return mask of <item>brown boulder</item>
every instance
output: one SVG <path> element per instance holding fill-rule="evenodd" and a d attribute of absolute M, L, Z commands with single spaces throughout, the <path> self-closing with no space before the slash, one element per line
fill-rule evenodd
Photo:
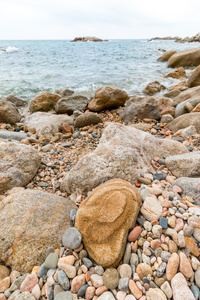
<path fill-rule="evenodd" d="M 183 67 L 178 67 L 180 68 L 175 68 L 175 69 L 164 76 L 164 78 L 169 78 L 169 77 L 177 79 L 185 77 L 184 78 L 186 77 L 186 73 Z"/>
<path fill-rule="evenodd" d="M 8 123 L 10 124 L 14 124 L 20 121 L 21 117 L 16 106 L 11 102 L 4 100 L 0 99 L 0 122 Z"/>
<path fill-rule="evenodd" d="M 194 113 L 190 113 L 182 115 L 173 120 L 172 122 L 168 123 L 167 127 L 174 132 L 176 132 L 180 129 L 186 128 L 187 127 L 191 125 L 193 125 L 196 129 L 199 134 L 200 132 L 200 113 L 198 112 L 192 112 Z"/>
<path fill-rule="evenodd" d="M 126 124 L 133 121 L 134 119 L 134 117 L 136 117 L 140 119 L 148 118 L 158 120 L 160 119 L 160 115 L 158 107 L 158 103 L 156 99 L 153 97 L 145 97 L 138 100 L 139 101 L 135 100 L 129 103 L 131 103 L 131 104 L 125 107 L 120 116 L 121 118 Z"/>
<path fill-rule="evenodd" d="M 70 194 L 80 190 L 84 193 L 86 193 L 103 182 L 108 178 L 120 178 L 134 184 L 138 177 L 142 177 L 146 173 L 155 171 L 154 170 L 151 164 L 151 160 L 156 156 L 162 157 L 164 155 L 170 155 L 188 152 L 187 148 L 179 142 L 172 140 L 155 138 L 154 136 L 130 126 L 126 126 L 118 123 L 112 123 L 105 128 L 103 134 L 97 147 L 94 152 L 88 154 L 79 160 L 75 167 L 66 174 L 60 188 Z"/>
<path fill-rule="evenodd" d="M 103 121 L 100 116 L 96 113 L 91 112 L 87 112 L 85 113 L 84 113 L 77 117 L 74 123 L 74 127 L 79 128 L 90 125 L 95 124 L 102 123 Z"/>
<path fill-rule="evenodd" d="M 160 92 L 160 91 L 165 89 L 165 86 L 161 85 L 158 81 L 154 81 L 154 82 L 149 83 L 142 92 L 150 96 L 154 95 L 156 93 Z"/>
<path fill-rule="evenodd" d="M 173 99 L 166 97 L 161 97 L 157 99 L 158 107 L 160 112 L 164 110 L 165 109 L 167 109 L 173 107 L 174 101 Z"/>
<path fill-rule="evenodd" d="M 38 169 L 40 165 L 41 159 L 37 151 L 33 147 L 22 144 L 12 142 L 8 142 L 0 141 L 0 158 L 1 156 L 0 165 L 0 194 L 13 187 L 24 186 L 29 183 L 36 174 Z"/>
<path fill-rule="evenodd" d="M 187 82 L 188 86 L 191 87 L 199 86 L 200 84 L 200 66 L 198 66 L 192 73 Z"/>
<path fill-rule="evenodd" d="M 194 49 L 189 49 L 178 52 L 171 56 L 168 61 L 168 67 L 173 67 L 171 68 L 178 67 L 185 67 L 198 66 L 200 63 L 200 48 L 192 48 Z"/>
<path fill-rule="evenodd" d="M 15 270 L 23 272 L 31 272 L 33 266 L 42 264 L 46 255 L 46 249 L 51 246 L 56 247 L 60 246 L 62 235 L 66 229 L 70 226 L 69 214 L 70 210 L 76 208 L 73 202 L 63 197 L 61 197 L 41 191 L 31 190 L 22 190 L 21 192 L 15 193 L 7 197 L 0 202 L 0 255 L 1 261 Z"/>
<path fill-rule="evenodd" d="M 187 83 L 184 79 L 183 81 L 181 81 L 177 84 L 176 84 L 169 89 L 170 91 L 174 91 L 178 90 L 180 92 L 184 91 L 188 89 Z"/>
<path fill-rule="evenodd" d="M 82 203 L 77 213 L 75 225 L 82 235 L 84 245 L 90 257 L 97 265 L 101 265 L 105 268 L 112 267 L 116 267 L 119 263 L 124 253 L 129 229 L 135 225 L 141 202 L 140 197 L 135 188 L 129 183 L 120 179 L 112 179 L 101 185 L 92 191 L 92 192 Z"/>
<path fill-rule="evenodd" d="M 7 101 L 11 102 L 17 106 L 17 107 L 24 106 L 28 105 L 28 101 L 24 100 L 19 98 L 14 95 L 10 94 L 12 95 L 8 95 L 5 99 L 5 101 Z"/>
<path fill-rule="evenodd" d="M 175 50 L 167 50 L 169 51 L 165 51 L 157 60 L 157 61 L 162 62 L 168 61 L 168 59 L 174 54 L 178 52 Z"/>
<path fill-rule="evenodd" d="M 110 108 L 114 107 L 123 106 L 128 98 L 128 94 L 124 91 L 116 88 L 108 87 L 102 87 L 98 89 L 97 89 L 95 93 L 94 97 L 90 102 L 88 106 L 89 109 L 93 111 L 99 111 Z"/>
<path fill-rule="evenodd" d="M 58 100 L 62 97 L 61 96 L 57 94 L 53 94 L 48 92 L 43 92 L 37 96 L 31 101 L 29 109 L 31 112 L 35 112 L 39 111 L 43 112 L 47 112 L 53 109 Z"/>
<path fill-rule="evenodd" d="M 195 87 L 191 88 L 190 88 L 185 91 L 181 92 L 178 96 L 174 98 L 174 105 L 176 106 L 180 103 L 188 99 L 192 98 L 196 98 L 200 96 L 200 86 Z"/>

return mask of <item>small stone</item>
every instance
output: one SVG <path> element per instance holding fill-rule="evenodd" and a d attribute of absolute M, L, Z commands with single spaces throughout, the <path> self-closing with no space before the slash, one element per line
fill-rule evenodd
<path fill-rule="evenodd" d="M 150 266 L 148 264 L 144 263 L 141 263 L 137 266 L 136 271 L 136 272 L 139 276 L 142 281 L 143 277 L 147 277 L 149 274 L 152 275 L 152 270 Z"/>
<path fill-rule="evenodd" d="M 131 242 L 135 242 L 137 240 L 141 233 L 142 229 L 140 226 L 136 226 L 129 234 L 128 237 L 128 241 Z"/>
<path fill-rule="evenodd" d="M 184 223 L 182 219 L 181 218 L 177 218 L 176 221 L 176 223 L 174 229 L 177 233 L 178 232 L 183 229 L 184 225 Z"/>
<path fill-rule="evenodd" d="M 191 237 L 189 236 L 193 235 L 194 231 L 195 228 L 193 224 L 191 224 L 187 225 L 188 226 L 184 229 L 184 233 L 185 237 Z"/>
<path fill-rule="evenodd" d="M 151 247 L 154 251 L 155 250 L 160 247 L 160 244 L 161 246 L 160 240 L 156 239 L 154 240 L 152 240 L 151 243 Z"/>
<path fill-rule="evenodd" d="M 162 173 L 154 173 L 153 176 L 153 180 L 160 180 L 158 181 L 165 180 L 167 176 L 167 175 Z"/>
<path fill-rule="evenodd" d="M 8 289 L 10 285 L 10 277 L 6 277 L 0 281 L 0 293 L 4 293 L 6 289 Z"/>
<path fill-rule="evenodd" d="M 82 249 L 79 254 L 79 257 L 81 260 L 85 257 L 87 257 L 87 251 L 84 249 Z"/>
<path fill-rule="evenodd" d="M 9 276 L 10 275 L 10 271 L 9 270 L 6 266 L 2 265 L 0 265 L 0 281 L 5 278 Z"/>
<path fill-rule="evenodd" d="M 0 300 L 7 300 L 6 296 L 4 294 L 0 294 Z"/>
<path fill-rule="evenodd" d="M 194 273 L 192 269 L 191 265 L 187 257 L 183 252 L 179 252 L 180 263 L 179 268 L 180 272 L 187 278 L 191 278 L 194 274 Z"/>
<path fill-rule="evenodd" d="M 173 188 L 173 192 L 176 193 L 181 193 L 182 191 L 182 189 L 176 185 L 174 185 Z"/>
<path fill-rule="evenodd" d="M 107 287 L 103 286 L 99 287 L 95 290 L 97 291 L 94 293 L 98 296 L 99 296 L 108 290 Z"/>
<path fill-rule="evenodd" d="M 85 294 L 87 289 L 89 286 L 88 284 L 84 284 L 86 285 L 81 286 L 77 293 L 77 297 L 79 298 L 82 297 L 80 298 L 85 298 Z"/>
<path fill-rule="evenodd" d="M 170 240 L 169 241 L 168 245 L 169 247 L 169 252 L 172 253 L 177 252 L 178 249 L 176 243 L 174 241 Z"/>
<path fill-rule="evenodd" d="M 118 285 L 118 289 L 122 291 L 127 291 L 129 286 L 129 279 L 131 278 L 125 277 L 121 278 L 120 277 Z"/>
<path fill-rule="evenodd" d="M 33 288 L 37 283 L 38 285 L 38 278 L 36 274 L 29 274 L 29 276 L 28 274 L 22 283 L 20 287 L 20 291 L 23 293 L 24 292 L 31 292 Z"/>
<path fill-rule="evenodd" d="M 127 243 L 125 250 L 125 251 L 123 259 L 123 263 L 125 264 L 129 264 L 130 260 L 131 252 L 131 243 Z"/>
<path fill-rule="evenodd" d="M 150 288 L 146 293 L 147 299 L 149 300 L 153 300 L 157 299 L 162 300 L 167 300 L 167 298 L 164 292 L 158 288 Z"/>
<path fill-rule="evenodd" d="M 161 254 L 161 258 L 163 262 L 168 262 L 169 259 L 171 255 L 171 253 L 166 251 L 163 251 Z"/>
<path fill-rule="evenodd" d="M 154 280 L 156 285 L 159 287 L 161 287 L 161 285 L 165 282 L 165 278 L 161 277 L 163 278 L 155 278 L 155 280 Z"/>
<path fill-rule="evenodd" d="M 143 225 L 143 226 L 145 229 L 146 230 L 149 232 L 152 230 L 152 226 L 151 222 L 147 221 L 145 221 Z"/>
<path fill-rule="evenodd" d="M 57 265 L 58 261 L 58 254 L 56 253 L 50 253 L 45 260 L 44 264 L 45 268 L 51 269 L 55 269 Z"/>
<path fill-rule="evenodd" d="M 30 293 L 28 292 L 24 292 L 15 297 L 15 300 L 35 300 L 34 296 Z"/>
<path fill-rule="evenodd" d="M 135 282 L 131 279 L 129 281 L 129 288 L 131 292 L 134 296 L 136 299 L 140 299 L 142 296 L 142 292 L 137 286 Z"/>
<path fill-rule="evenodd" d="M 62 288 L 63 287 L 58 284 L 54 286 L 54 298 L 55 298 L 57 294 L 65 290 Z"/>
<path fill-rule="evenodd" d="M 169 281 L 165 281 L 161 286 L 161 290 L 164 292 L 168 299 L 172 298 L 172 290 L 168 282 Z"/>
<path fill-rule="evenodd" d="M 89 268 L 93 266 L 93 264 L 91 260 L 85 257 L 82 259 L 84 265 L 89 269 Z"/>
<path fill-rule="evenodd" d="M 85 299 L 88 300 L 90 300 L 94 297 L 95 293 L 95 287 L 91 286 L 87 287 L 85 295 Z"/>
<path fill-rule="evenodd" d="M 196 285 L 200 288 L 200 266 L 195 273 L 195 281 Z"/>
<path fill-rule="evenodd" d="M 34 299 L 39 300 L 41 294 L 39 285 L 37 283 L 32 290 L 32 295 L 36 298 Z"/>
<path fill-rule="evenodd" d="M 69 227 L 64 233 L 62 237 L 62 241 L 63 245 L 64 246 L 71 249 L 75 249 L 79 247 L 81 243 L 82 239 L 81 233 L 74 227 Z"/>
<path fill-rule="evenodd" d="M 4 294 L 7 298 L 9 296 L 8 300 L 9 299 L 10 300 L 14 300 L 16 297 L 17 296 L 20 294 L 20 290 L 15 290 L 10 296 L 6 293 L 10 291 L 9 290 L 8 288 L 4 293 Z"/>
<path fill-rule="evenodd" d="M 164 229 L 167 229 L 168 227 L 168 219 L 164 217 L 160 217 L 159 221 L 159 225 Z"/>
<path fill-rule="evenodd" d="M 166 262 L 163 262 L 158 268 L 157 273 L 157 277 L 160 277 L 158 278 L 162 277 L 163 273 L 164 274 L 166 267 Z"/>
<path fill-rule="evenodd" d="M 160 238 L 162 233 L 162 227 L 159 225 L 154 225 L 152 229 L 153 236 L 156 238 Z"/>
<path fill-rule="evenodd" d="M 11 292 L 17 290 L 18 288 L 19 290 L 22 283 L 28 274 L 24 274 L 24 275 L 19 277 L 15 279 L 9 289 L 10 289 Z"/>
<path fill-rule="evenodd" d="M 133 295 L 129 294 L 125 297 L 125 299 L 123 300 L 136 300 L 136 299 Z M 140 298 L 142 300 L 146 300 L 141 298 Z"/>
<path fill-rule="evenodd" d="M 70 289 L 70 283 L 68 278 L 66 274 L 63 270 L 59 270 L 58 273 L 58 282 L 62 288 L 66 291 Z"/>
<path fill-rule="evenodd" d="M 58 268 L 59 268 L 65 271 L 65 272 L 69 278 L 74 278 L 76 275 L 76 267 L 74 266 L 72 266 L 62 261 L 62 259 L 59 259 L 58 262 Z"/>
<path fill-rule="evenodd" d="M 131 253 L 130 263 L 131 267 L 132 265 L 137 266 L 139 262 L 138 255 L 135 253 Z"/>
<path fill-rule="evenodd" d="M 115 300 L 115 298 L 111 292 L 107 291 L 105 292 L 99 296 L 98 300 Z"/>
<path fill-rule="evenodd" d="M 71 285 L 71 292 L 75 294 L 75 293 L 79 292 L 78 291 L 81 287 L 81 286 L 85 285 L 85 274 L 82 274 L 77 276 L 72 280 Z"/>
<path fill-rule="evenodd" d="M 44 263 L 43 263 L 38 270 L 37 275 L 39 278 L 44 277 L 42 276 L 46 275 L 49 269 L 47 269 L 44 265 Z"/>
<path fill-rule="evenodd" d="M 172 254 L 169 259 L 168 262 L 166 269 L 166 276 L 167 280 L 171 281 L 172 279 L 176 274 L 178 270 L 179 264 L 179 257 L 177 253 L 172 253 Z"/>
<path fill-rule="evenodd" d="M 63 291 L 61 292 L 56 295 L 54 300 L 73 300 L 73 296 L 71 292 L 67 291 L 65 291 L 67 292 Z"/>
<path fill-rule="evenodd" d="M 198 287 L 196 285 L 192 285 L 191 288 L 192 293 L 194 294 L 195 300 L 198 300 L 199 298 L 200 291 Z"/>
<path fill-rule="evenodd" d="M 199 228 L 195 228 L 194 231 L 193 235 L 198 242 L 200 242 L 200 229 Z"/>
<path fill-rule="evenodd" d="M 198 246 L 197 245 L 193 239 L 189 237 L 185 237 L 186 247 L 186 248 L 190 250 L 190 253 L 197 257 L 198 257 L 200 253 L 199 250 Z"/>
<path fill-rule="evenodd" d="M 121 278 L 126 277 L 131 278 L 132 274 L 132 270 L 130 266 L 131 265 L 126 264 L 122 264 L 122 266 L 121 264 L 118 271 L 119 273 L 119 275 Z"/>
<path fill-rule="evenodd" d="M 102 276 L 104 272 L 104 268 L 102 266 L 98 266 L 98 265 L 94 267 L 95 273 L 101 276 Z"/>
<path fill-rule="evenodd" d="M 141 212 L 145 218 L 149 221 L 158 220 L 162 214 L 162 206 L 159 200 L 154 196 L 149 196 L 147 197 L 146 197 L 141 209 Z"/>
<path fill-rule="evenodd" d="M 103 276 L 101 276 L 97 274 L 92 274 L 90 278 L 91 281 L 94 287 L 97 288 L 103 286 Z"/>
<path fill-rule="evenodd" d="M 20 272 L 19 272 L 15 270 L 13 270 L 10 274 L 11 283 L 12 283 L 18 278 L 21 276 Z"/>
<path fill-rule="evenodd" d="M 195 300 L 194 296 L 192 292 L 189 288 L 187 284 L 187 282 L 185 278 L 182 273 L 178 273 L 172 278 L 171 283 L 173 294 L 173 299 L 176 300 Z"/>
<path fill-rule="evenodd" d="M 113 290 L 114 289 L 118 286 L 119 280 L 119 274 L 115 268 L 109 268 L 104 272 L 103 277 L 103 282 L 105 286 L 109 289 Z"/>

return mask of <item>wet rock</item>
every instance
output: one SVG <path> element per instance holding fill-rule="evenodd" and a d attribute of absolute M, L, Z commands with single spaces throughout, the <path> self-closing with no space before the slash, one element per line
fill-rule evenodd
<path fill-rule="evenodd" d="M 167 50 L 169 51 L 165 51 L 157 60 L 157 61 L 162 62 L 168 61 L 168 59 L 174 54 L 178 52 L 175 50 Z"/>
<path fill-rule="evenodd" d="M 160 91 L 165 89 L 165 86 L 161 85 L 158 81 L 154 81 L 154 82 L 149 83 L 142 92 L 150 96 L 154 95 L 156 93 L 160 92 Z"/>
<path fill-rule="evenodd" d="M 28 105 L 28 101 L 24 100 L 19 98 L 14 95 L 10 94 L 12 95 L 8 95 L 5 99 L 5 101 L 8 101 L 13 103 L 13 105 L 14 103 L 16 107 L 26 106 Z"/>

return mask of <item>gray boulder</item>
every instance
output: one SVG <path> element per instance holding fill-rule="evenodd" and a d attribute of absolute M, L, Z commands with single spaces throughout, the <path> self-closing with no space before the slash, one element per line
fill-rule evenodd
<path fill-rule="evenodd" d="M 24 100 L 19 98 L 14 95 L 10 94 L 12 95 L 8 95 L 5 99 L 5 101 L 7 101 L 11 102 L 17 106 L 17 107 L 26 106 L 28 105 L 28 101 Z"/>
<path fill-rule="evenodd" d="M 128 181 L 133 184 L 140 177 L 149 172 L 155 172 L 151 164 L 151 160 L 156 156 L 163 158 L 163 155 L 172 155 L 182 153 L 187 153 L 188 151 L 185 146 L 178 142 L 173 140 L 155 138 L 151 135 L 147 133 L 130 126 L 122 125 L 118 123 L 113 123 L 106 127 L 98 145 L 94 152 L 88 154 L 79 160 L 75 167 L 69 172 L 65 176 L 61 185 L 61 190 L 70 194 L 80 190 L 84 193 L 90 191 L 108 178 L 120 178 Z"/>
<path fill-rule="evenodd" d="M 1 156 L 0 164 L 0 194 L 14 187 L 24 186 L 28 184 L 36 174 L 40 164 L 41 159 L 37 151 L 33 148 L 29 146 L 22 144 L 11 142 L 4 142 L 3 139 L 0 143 L 0 158 Z"/>
<path fill-rule="evenodd" d="M 0 130 L 0 137 L 1 139 L 16 140 L 20 141 L 24 139 L 27 139 L 28 138 L 27 134 L 26 134 L 23 132 L 15 132 L 4 130 Z"/>
<path fill-rule="evenodd" d="M 70 227 L 70 221 L 69 214 L 71 209 L 75 209 L 77 207 L 69 199 L 45 192 L 36 190 L 28 190 L 30 189 L 9 195 L 0 202 L 0 255 L 1 261 L 15 270 L 22 272 L 31 272 L 34 265 L 40 265 L 44 262 L 47 248 L 51 246 L 56 248 L 60 246 L 62 235 L 66 229 Z"/>
<path fill-rule="evenodd" d="M 200 205 L 200 178 L 194 178 L 184 177 L 180 177 L 174 181 L 172 186 L 176 185 L 180 187 L 182 190 L 182 194 L 185 195 L 192 197 L 195 201 L 195 204 Z"/>

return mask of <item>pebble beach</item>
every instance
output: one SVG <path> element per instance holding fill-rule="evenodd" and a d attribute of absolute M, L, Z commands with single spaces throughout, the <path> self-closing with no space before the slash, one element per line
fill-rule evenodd
<path fill-rule="evenodd" d="M 200 300 L 200 127 L 200 47 L 184 51 L 165 51 L 158 59 L 160 64 L 167 62 L 170 69 L 166 69 L 165 78 L 175 78 L 178 82 L 169 88 L 157 81 L 151 82 L 144 88 L 140 95 L 129 95 L 124 89 L 105 86 L 98 88 L 94 94 L 87 91 L 75 92 L 69 89 L 63 89 L 37 94 L 30 103 L 14 94 L 0 100 L 0 279 L 0 300 L 44 300 L 75 300 L 79 299 L 94 300 L 168 300 Z"/>

